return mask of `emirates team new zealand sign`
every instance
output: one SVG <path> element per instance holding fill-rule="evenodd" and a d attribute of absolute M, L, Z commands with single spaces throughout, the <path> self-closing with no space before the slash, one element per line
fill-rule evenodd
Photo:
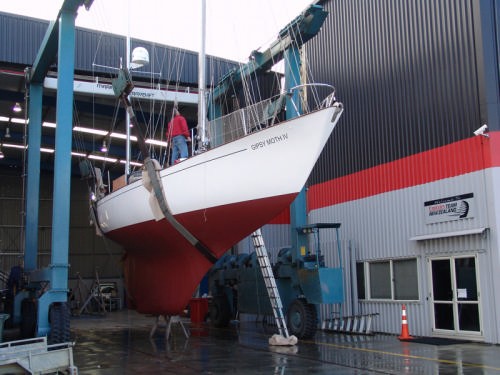
<path fill-rule="evenodd" d="M 473 217 L 472 213 L 473 205 L 473 193 L 466 194 L 460 195 L 424 202 L 425 214 L 425 220 L 426 224 L 457 220 Z"/>

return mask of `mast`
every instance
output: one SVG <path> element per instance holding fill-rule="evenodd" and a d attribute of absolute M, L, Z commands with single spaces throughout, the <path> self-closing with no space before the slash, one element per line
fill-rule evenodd
<path fill-rule="evenodd" d="M 201 0 L 201 41 L 198 64 L 198 84 L 199 92 L 198 115 L 198 128 L 201 134 L 198 135 L 201 143 L 201 150 L 204 151 L 207 143 L 206 134 L 206 105 L 205 96 L 206 88 L 205 65 L 206 61 L 205 50 L 206 18 L 206 0 Z"/>
<path fill-rule="evenodd" d="M 124 174 L 125 172 L 125 178 L 127 184 L 130 173 L 131 146 L 130 135 L 131 137 L 130 130 L 130 116 L 128 112 L 126 112 L 126 119 L 125 123 L 126 127 L 126 152 L 125 169 Z M 130 32 L 130 2 L 128 2 L 128 9 L 127 13 L 128 21 L 127 28 L 128 26 L 126 41 L 126 60 L 125 64 L 128 71 L 130 71 L 130 64 L 131 54 L 130 47 L 131 49 Z"/>

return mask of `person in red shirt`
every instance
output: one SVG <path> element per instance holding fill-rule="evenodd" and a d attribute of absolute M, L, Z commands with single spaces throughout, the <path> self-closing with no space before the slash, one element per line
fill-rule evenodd
<path fill-rule="evenodd" d="M 171 157 L 171 165 L 175 164 L 176 162 L 181 161 L 188 157 L 188 153 L 187 142 L 191 141 L 190 135 L 186 119 L 182 116 L 177 108 L 174 108 L 174 118 L 169 122 L 167 130 L 167 139 L 169 139 L 171 143 L 172 152 Z"/>

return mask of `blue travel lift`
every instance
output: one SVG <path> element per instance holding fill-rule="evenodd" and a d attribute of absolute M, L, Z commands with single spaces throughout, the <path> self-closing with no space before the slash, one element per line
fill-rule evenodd
<path fill-rule="evenodd" d="M 276 262 L 272 267 L 276 283 L 282 303 L 288 333 L 302 339 L 312 338 L 315 334 L 318 326 L 318 317 L 317 304 L 343 304 L 343 278 L 339 234 L 340 223 L 318 223 L 300 226 L 292 226 L 293 246 L 280 249 Z M 214 265 L 209 273 L 209 290 L 212 297 L 209 309 L 209 317 L 212 324 L 217 327 L 225 327 L 241 313 L 254 314 L 263 317 L 273 316 L 273 308 L 257 258 L 256 251 L 250 254 L 225 255 Z M 339 268 L 330 268 L 325 266 L 324 254 L 320 247 L 320 230 L 335 230 L 339 263 Z M 297 247 L 297 243 L 308 242 L 310 234 L 316 238 L 314 246 L 304 245 Z M 302 204 L 296 200 L 293 205 Z"/>
<path fill-rule="evenodd" d="M 70 313 L 67 305 L 68 285 L 68 276 L 71 168 L 72 129 L 73 121 L 73 93 L 75 46 L 75 20 L 78 8 L 84 4 L 88 11 L 93 0 L 65 0 L 55 21 L 50 23 L 32 68 L 25 71 L 29 86 L 29 115 L 27 184 L 24 270 L 26 281 L 26 286 L 15 295 L 13 307 L 13 324 L 19 324 L 22 338 L 48 336 L 49 343 L 60 343 L 69 341 L 69 325 Z M 37 270 L 38 246 L 38 227 L 40 176 L 40 157 L 42 113 L 43 82 L 50 65 L 54 62 L 56 55 L 58 72 L 56 122 L 53 204 L 51 262 L 47 267 Z"/>
<path fill-rule="evenodd" d="M 343 303 L 343 281 L 338 223 L 327 223 L 307 224 L 306 193 L 304 187 L 290 207 L 291 237 L 291 247 L 280 249 L 273 271 L 283 306 L 288 333 L 300 339 L 314 336 L 318 323 L 318 313 L 315 305 Z M 263 275 L 260 270 L 256 252 L 251 254 L 225 255 L 214 265 L 209 273 L 209 291 L 213 297 L 210 305 L 209 314 L 211 322 L 216 326 L 225 326 L 240 313 L 246 313 L 273 316 L 272 298 L 269 297 Z M 279 39 L 267 50 L 261 53 L 254 51 L 252 61 L 229 75 L 226 82 L 233 82 L 243 75 L 248 75 L 255 71 L 268 69 L 270 64 L 283 56 L 285 60 L 285 82 L 287 91 L 300 84 L 300 55 L 299 46 L 315 36 L 319 31 L 327 15 L 320 5 L 311 5 L 308 10 L 299 16 L 281 31 Z M 336 231 L 338 257 L 340 265 L 336 268 L 325 267 L 324 256 L 320 250 L 319 231 L 328 229 Z M 288 119 L 298 116 L 301 109 L 298 89 L 294 90 L 294 95 L 287 96 L 286 115 Z M 310 252 L 309 242 L 311 233 L 316 236 L 315 253 Z M 228 89 L 223 80 L 222 85 L 214 90 L 214 99 L 218 98 L 218 93 Z M 294 36 L 295 40 L 285 38 L 288 34 Z M 284 45 L 283 40 L 289 43 Z"/>

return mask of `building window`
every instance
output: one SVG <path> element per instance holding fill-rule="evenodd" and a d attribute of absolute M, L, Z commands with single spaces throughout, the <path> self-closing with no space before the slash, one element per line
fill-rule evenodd
<path fill-rule="evenodd" d="M 417 263 L 415 258 L 411 259 L 397 260 L 392 260 L 394 280 L 394 300 L 418 300 L 418 286 Z"/>
<path fill-rule="evenodd" d="M 416 258 L 381 261 L 365 262 L 360 262 L 356 263 L 358 299 L 375 300 L 392 300 L 396 301 L 405 300 L 419 300 L 417 262 Z M 369 290 L 369 295 L 366 294 Z"/>
<path fill-rule="evenodd" d="M 371 299 L 391 299 L 391 282 L 390 262 L 388 261 L 386 262 L 375 262 L 369 263 L 370 281 L 370 295 Z"/>
<path fill-rule="evenodd" d="M 361 262 L 357 262 L 356 265 L 357 290 L 358 299 L 364 299 L 366 298 L 365 291 L 365 276 L 364 267 L 365 263 Z"/>

